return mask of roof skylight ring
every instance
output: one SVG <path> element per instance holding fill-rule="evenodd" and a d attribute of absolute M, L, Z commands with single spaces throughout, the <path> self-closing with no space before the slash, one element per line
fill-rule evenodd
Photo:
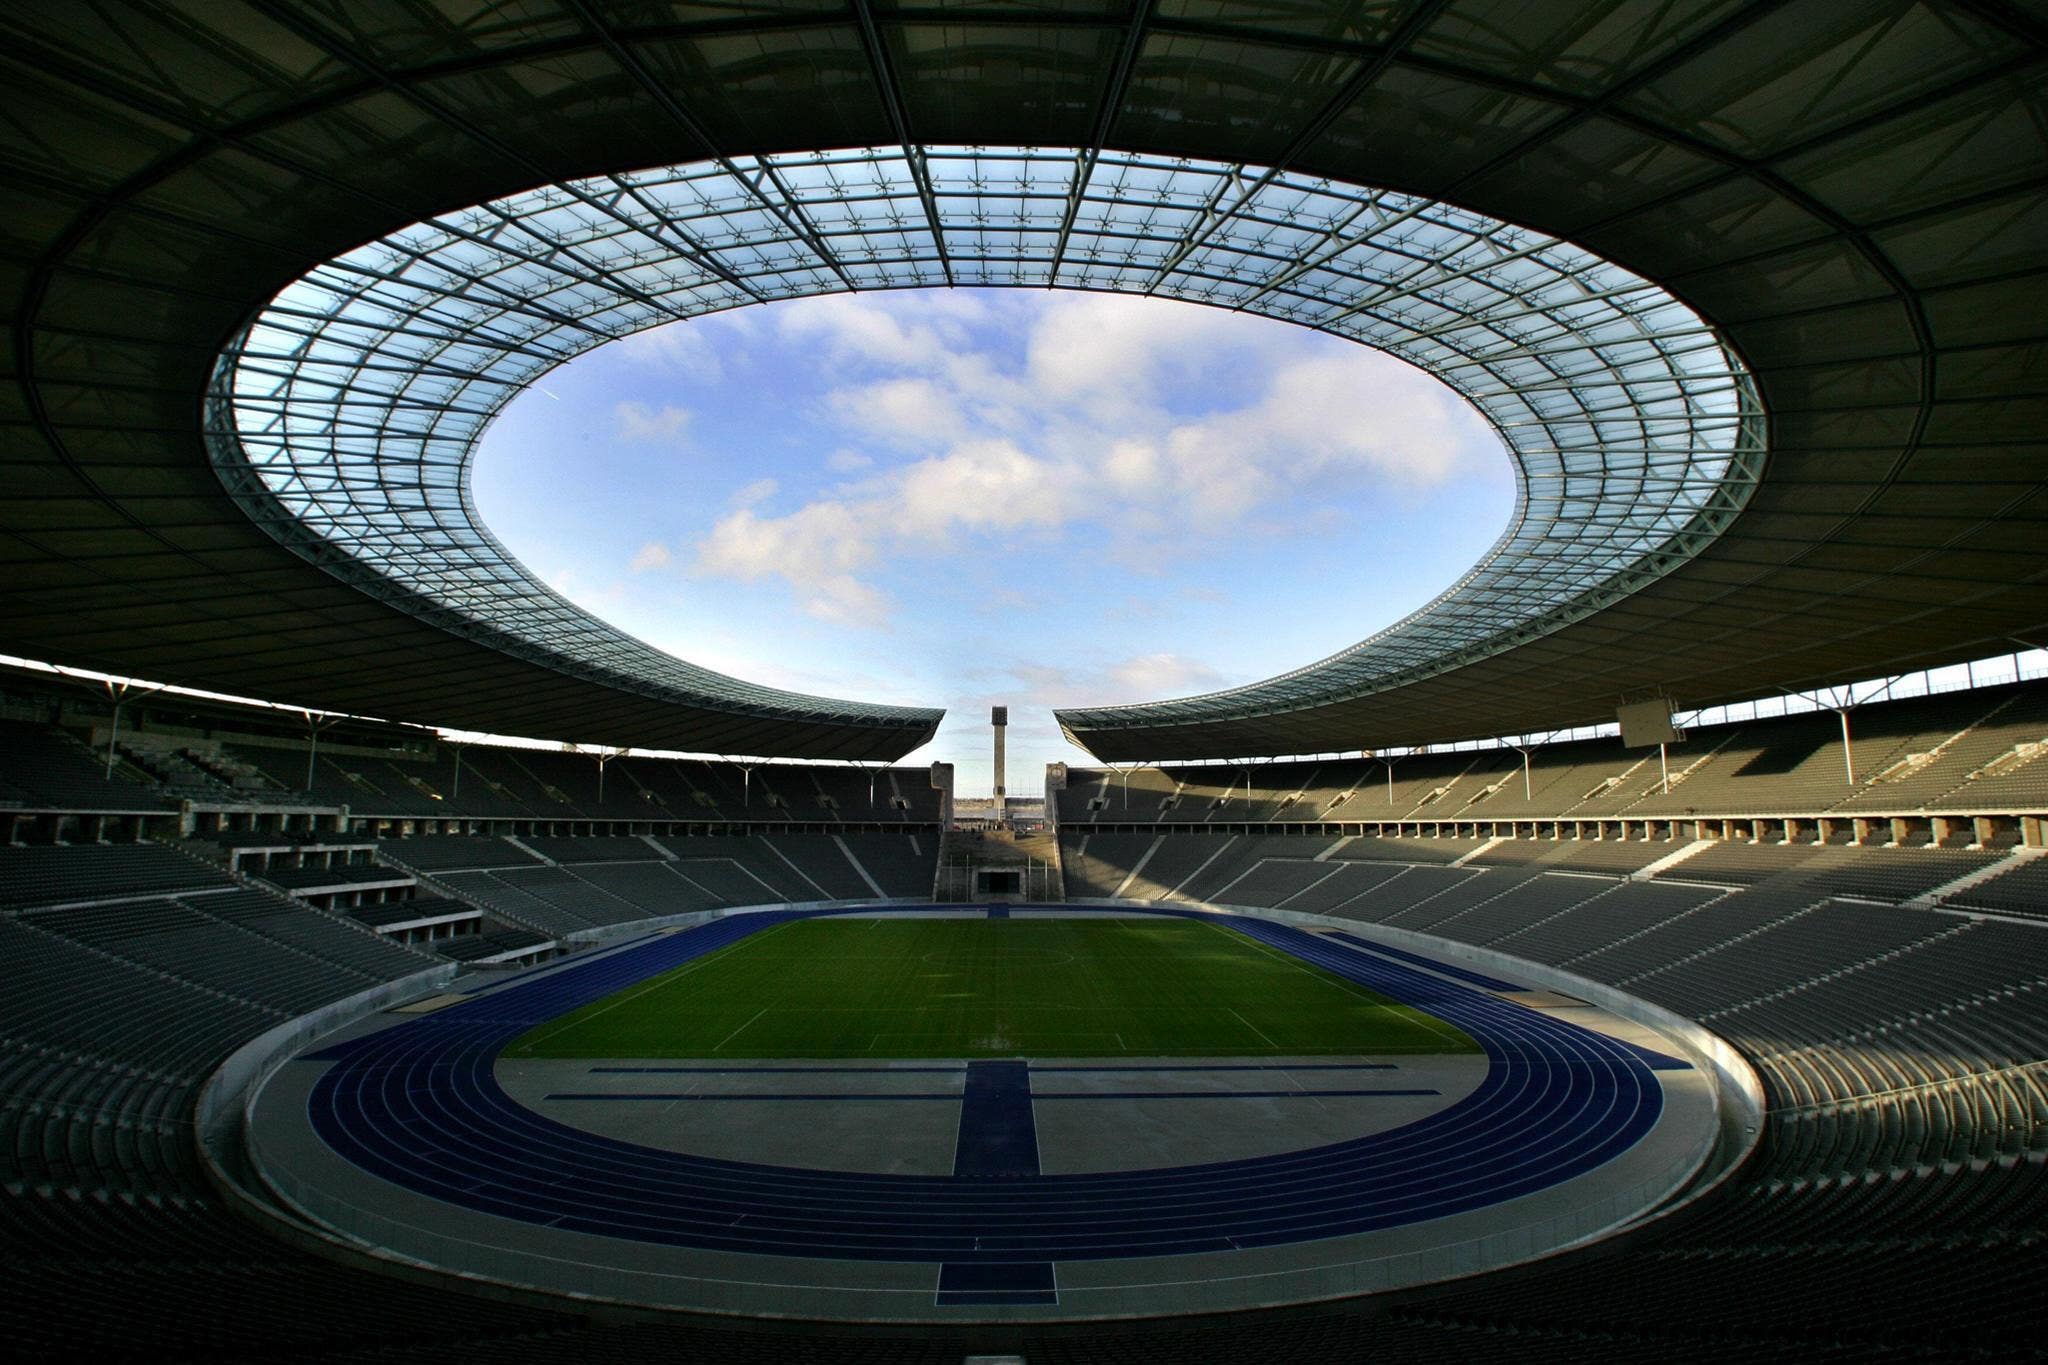
<path fill-rule="evenodd" d="M 1388 351 L 1440 377 L 1492 421 L 1516 463 L 1517 504 L 1506 533 L 1457 583 L 1422 609 L 1349 649 L 1269 680 L 1197 698 L 1061 713 L 1070 722 L 1135 725 L 1266 714 L 1357 697 L 1473 661 L 1598 610 L 1699 553 L 1749 500 L 1765 461 L 1763 412 L 1744 366 L 1709 325 L 1658 286 L 1559 239 L 1435 200 L 1263 168 L 1119 153 L 958 146 L 920 149 L 944 241 L 944 260 L 904 149 L 891 146 L 697 163 L 546 186 L 416 223 L 323 264 L 280 291 L 220 356 L 208 394 L 207 434 L 214 467 L 244 510 L 284 544 L 351 584 L 457 632 L 585 677 L 761 715 L 895 723 L 931 712 L 783 693 L 680 661 L 604 623 L 538 582 L 480 521 L 469 496 L 468 467 L 485 426 L 520 389 L 584 350 L 647 327 L 742 305 L 850 289 L 966 284 L 1093 289 L 1191 299 L 1292 321 Z"/>

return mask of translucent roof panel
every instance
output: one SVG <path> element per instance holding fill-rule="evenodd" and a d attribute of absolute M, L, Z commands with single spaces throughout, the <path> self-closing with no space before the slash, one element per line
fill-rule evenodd
<path fill-rule="evenodd" d="M 546 186 L 414 224 L 321 265 L 279 292 L 221 355 L 209 392 L 206 429 L 215 470 L 246 511 L 280 541 L 337 576 L 460 633 L 466 628 L 637 685 L 768 714 L 906 720 L 938 713 L 786 694 L 679 661 L 597 619 L 538 582 L 479 521 L 467 492 L 468 469 L 483 428 L 520 388 L 589 347 L 649 327 L 742 305 L 847 290 L 955 285 L 1095 289 L 1193 300 L 1291 321 L 1384 350 L 1438 375 L 1490 418 L 1518 466 L 1519 501 L 1507 533 L 1457 584 L 1410 617 L 1331 657 L 1250 687 L 1175 701 L 1060 713 L 1070 732 L 1279 712 L 1367 695 L 1491 655 L 1589 614 L 1691 558 L 1727 526 L 1752 493 L 1764 463 L 1763 414 L 1744 366 L 1715 332 L 1665 290 L 1568 242 L 1439 201 L 1249 165 L 1060 149 L 928 146 L 729 158 Z"/>

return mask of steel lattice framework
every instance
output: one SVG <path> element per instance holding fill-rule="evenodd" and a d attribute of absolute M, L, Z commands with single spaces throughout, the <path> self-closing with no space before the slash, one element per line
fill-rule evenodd
<path fill-rule="evenodd" d="M 231 0 L 180 8 L 81 1 L 0 12 L 7 374 L 0 488 L 0 652 L 393 719 L 609 744 L 861 759 L 900 756 L 929 734 L 931 713 L 777 695 L 659 659 L 532 591 L 461 507 L 458 447 L 524 365 L 537 370 L 632 324 L 677 315 L 681 286 L 703 307 L 865 284 L 982 280 L 1168 291 L 1407 345 L 1490 413 L 1527 472 L 1519 531 L 1447 598 L 1375 642 L 1278 680 L 1203 700 L 1064 713 L 1069 732 L 1106 761 L 1319 752 L 1535 731 L 1612 718 L 1617 701 L 1661 691 L 1690 708 L 1933 666 L 2048 640 L 2048 384 L 2048 28 L 2006 0 L 1594 0 L 1519 6 L 1480 0 L 773 0 L 758 4 L 647 4 L 634 0 Z M 366 243 L 454 228 L 476 239 L 476 275 L 532 297 L 504 314 L 529 351 L 437 336 L 439 303 L 407 318 L 357 376 L 366 403 L 325 404 L 313 364 L 287 390 L 273 367 L 292 349 L 250 322 L 297 279 L 328 279 Z M 276 437 L 328 442 L 354 479 L 359 438 L 391 412 L 392 501 L 326 523 L 276 463 Z M 1441 244 L 1499 271 L 1518 240 L 1554 283 L 1430 295 L 1397 259 L 1340 280 L 1363 242 L 1449 228 Z M 608 227 L 692 174 L 720 212 L 669 214 L 642 240 Z M 487 210 L 555 185 L 545 245 Z M 602 244 L 633 258 L 594 294 L 578 252 Z M 253 407 L 268 384 L 311 416 L 303 429 Z M 314 531 L 357 533 L 378 520 L 382 564 Z M 398 280 L 331 282 L 405 309 Z M 406 408 L 392 409 L 383 363 L 407 368 Z M 256 465 L 220 464 L 230 422 Z M 223 348 L 247 347 L 247 385 L 221 370 Z M 471 535 L 466 568 L 431 557 Z M 1576 333 L 1544 331 L 1566 297 Z"/>
<path fill-rule="evenodd" d="M 1257 167 L 1076 150 L 896 147 L 707 162 L 553 185 L 419 223 L 326 263 L 283 290 L 225 353 L 210 395 L 208 433 L 216 467 L 245 510 L 281 540 L 351 583 L 571 667 L 790 714 L 918 719 L 912 711 L 794 696 L 713 673 L 659 653 L 578 609 L 529 575 L 478 521 L 468 495 L 469 465 L 482 430 L 505 402 L 549 368 L 614 336 L 735 306 L 833 291 L 946 285 L 1048 286 L 1161 295 L 1262 313 L 1380 348 L 1443 377 L 1489 416 L 1516 459 L 1520 499 L 1507 533 L 1461 582 L 1420 613 L 1332 659 L 1235 693 L 1161 705 L 1184 717 L 1360 695 L 1391 679 L 1425 676 L 1583 615 L 1703 549 L 1749 500 L 1763 463 L 1762 416 L 1744 370 L 1714 332 L 1660 287 L 1558 239 L 1436 201 Z M 1072 722 L 1101 725 L 1119 713 L 1081 713 Z"/>

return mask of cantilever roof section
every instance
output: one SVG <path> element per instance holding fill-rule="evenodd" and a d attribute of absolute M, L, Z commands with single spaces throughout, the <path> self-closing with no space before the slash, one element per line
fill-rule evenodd
<path fill-rule="evenodd" d="M 927 737 L 937 713 L 748 704 L 699 696 L 448 624 L 400 593 L 370 596 L 257 528 L 212 472 L 201 407 L 217 355 L 280 288 L 318 265 L 406 225 L 553 181 L 823 147 L 1076 146 L 1088 168 L 1109 148 L 1331 178 L 1445 201 L 1564 240 L 1662 286 L 1712 325 L 1747 366 L 1768 421 L 1763 477 L 1738 515 L 1687 562 L 1585 615 L 1538 622 L 1491 653 L 1364 692 L 1303 688 L 1062 714 L 1068 731 L 1104 759 L 1308 752 L 1548 727 L 1607 717 L 1620 696 L 1657 687 L 1692 705 L 1987 654 L 2048 627 L 2039 358 L 2048 323 L 2043 32 L 2035 20 L 1979 4 L 1622 5 L 1154 3 L 928 10 L 863 1 L 767 14 L 538 1 L 518 7 L 212 5 L 191 13 L 20 6 L 0 19 L 0 95 L 20 132 L 1 149 L 15 395 L 0 508 L 0 651 L 389 718 L 567 739 L 792 756 L 896 757 Z M 942 217 L 920 159 L 909 162 L 942 278 L 951 276 Z M 757 171 L 765 200 L 789 196 Z"/>

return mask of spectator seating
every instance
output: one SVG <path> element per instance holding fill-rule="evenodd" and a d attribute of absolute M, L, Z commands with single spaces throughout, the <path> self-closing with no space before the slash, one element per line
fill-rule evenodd
<path fill-rule="evenodd" d="M 94 755 L 70 732 L 31 722 L 0 719 L 0 780 L 7 790 L 0 792 L 0 803 L 72 811 L 122 811 L 158 809 L 167 801 L 155 783 L 139 779 L 127 765 L 119 763 L 109 777 L 103 755 Z"/>
<path fill-rule="evenodd" d="M 910 900 L 926 899 L 932 896 L 938 844 L 936 832 L 921 834 L 848 833 L 837 837 L 865 873 L 889 897 Z"/>
<path fill-rule="evenodd" d="M 1713 1195 L 1629 1237 L 1622 1262 L 1598 1248 L 1388 1303 L 1374 1317 L 1299 1315 L 1066 1339 L 1058 1356 L 1076 1365 L 1112 1360 L 1368 1358 L 1421 1364 L 1486 1338 L 1540 1361 L 1765 1359 L 1936 1358 L 1951 1314 L 1969 1312 L 1969 1341 L 2026 1350 L 2041 1266 L 2048 1123 L 2048 929 L 1837 899 L 1829 857 L 1797 859 L 1734 886 L 1670 880 L 1565 873 L 1537 859 L 1399 862 L 1406 840 L 1326 840 L 1330 857 L 1297 840 L 1191 834 L 1093 835 L 1068 863 L 1101 886 L 1148 854 L 1234 896 L 1371 921 L 1426 923 L 1429 932 L 1552 963 L 1698 1015 L 1749 1055 L 1764 1076 L 1772 1110 L 1759 1154 Z M 219 1207 L 193 1156 L 189 1111 L 196 1085 L 228 1050 L 283 1018 L 432 961 L 340 919 L 244 886 L 178 851 L 142 846 L 57 848 L 0 864 L 1 955 L 10 968 L 0 1011 L 0 1317 L 12 1352 L 85 1358 L 579 1359 L 610 1351 L 740 1361 L 955 1361 L 959 1350 L 906 1335 L 789 1343 L 695 1324 L 592 1326 L 578 1317 L 469 1298 L 332 1264 L 267 1239 Z M 707 893 L 714 866 L 745 879 L 765 851 L 735 837 L 664 841 L 677 858 L 457 871 L 450 878 L 542 879 L 562 906 L 570 883 L 632 916 L 670 883 Z M 449 942 L 450 951 L 486 957 L 542 938 L 500 929 Z M 816 867 L 823 848 L 804 840 L 767 857 Z M 1848 850 L 1862 860 L 1942 855 L 1940 850 Z M 845 836 L 872 873 L 867 841 L 909 836 Z M 64 1304 L 61 1334 L 48 1313 L 11 1306 Z"/>
<path fill-rule="evenodd" d="M 537 953 L 553 942 L 542 934 L 516 929 L 495 929 L 441 941 L 435 945 L 435 951 L 441 955 L 457 961 L 474 963 L 513 960 Z"/>
<path fill-rule="evenodd" d="M 549 866 L 531 861 L 433 872 L 434 880 L 510 923 L 556 936 L 650 917 L 725 907 L 820 900 L 876 898 L 876 885 L 889 899 L 929 899 L 936 865 L 936 840 L 906 835 L 776 833 L 655 838 L 526 838 L 518 842 L 559 862 Z M 402 864 L 411 840 L 384 844 L 382 852 Z"/>
<path fill-rule="evenodd" d="M 1961 908 L 2048 919 L 2048 859 L 2037 857 L 2020 862 L 2007 872 L 1963 890 L 1945 904 Z"/>
<path fill-rule="evenodd" d="M 1121 770 L 1070 769 L 1055 797 L 1056 822 L 1069 833 L 1100 824 L 1501 823 L 1769 816 L 2048 813 L 2048 684 L 2031 682 L 1858 706 L 1849 713 L 1855 780 L 1850 782 L 1839 719 L 1832 711 L 1794 715 L 1696 729 L 1659 759 L 1656 749 L 1626 749 L 1614 738 L 1536 745 L 1525 756 L 1513 747 L 1375 758 Z"/>
<path fill-rule="evenodd" d="M 308 753 L 303 733 L 279 732 L 273 713 L 183 699 L 172 714 L 152 717 L 147 701 L 126 709 L 112 777 L 105 770 L 105 749 L 89 750 L 83 737 L 104 725 L 67 696 L 62 726 L 19 717 L 39 704 L 25 699 L 14 717 L 0 718 L 0 811 L 174 813 L 185 796 L 208 808 L 345 807 L 362 828 L 411 823 L 512 822 L 531 829 L 608 822 L 645 826 L 734 822 L 931 826 L 940 821 L 942 794 L 932 787 L 930 769 L 782 763 L 745 765 L 710 760 L 613 757 L 554 749 L 432 742 L 414 731 L 355 721 Z M 195 707 L 216 711 L 202 725 L 185 712 Z"/>
<path fill-rule="evenodd" d="M 153 844 L 0 847 L 0 910 L 90 901 L 118 896 L 233 886 L 226 874 L 178 850 Z"/>

